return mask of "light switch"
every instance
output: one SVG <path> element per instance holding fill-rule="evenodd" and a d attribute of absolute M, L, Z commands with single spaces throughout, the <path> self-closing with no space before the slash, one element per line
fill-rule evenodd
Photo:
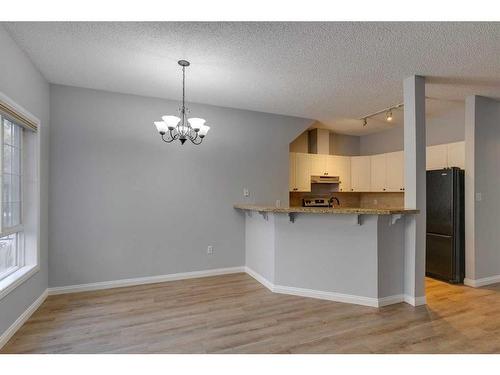
<path fill-rule="evenodd" d="M 475 196 L 477 202 L 482 201 L 482 193 L 475 193 Z"/>

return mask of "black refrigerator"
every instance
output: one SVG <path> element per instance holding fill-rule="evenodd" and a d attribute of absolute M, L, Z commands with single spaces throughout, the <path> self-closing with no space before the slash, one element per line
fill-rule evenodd
<path fill-rule="evenodd" d="M 426 184 L 427 200 L 426 272 L 428 276 L 452 283 L 463 283 L 465 272 L 464 197 L 464 171 L 455 167 L 447 169 L 427 171 L 427 180 Z"/>

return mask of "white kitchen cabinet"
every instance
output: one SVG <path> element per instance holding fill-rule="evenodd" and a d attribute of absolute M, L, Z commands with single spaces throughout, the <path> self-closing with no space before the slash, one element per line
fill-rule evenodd
<path fill-rule="evenodd" d="M 310 154 L 300 153 L 290 153 L 290 160 L 289 167 L 290 165 L 289 176 L 289 190 L 293 192 L 311 192 L 311 181 L 310 177 L 311 175 L 312 159 Z"/>
<path fill-rule="evenodd" d="M 379 154 L 370 156 L 370 192 L 381 192 L 386 190 L 386 154 Z"/>
<path fill-rule="evenodd" d="M 426 170 L 434 170 L 439 169 L 446 168 L 448 164 L 448 155 L 447 157 L 448 149 L 447 144 L 441 144 L 443 145 L 428 146 L 426 149 Z"/>
<path fill-rule="evenodd" d="M 311 161 L 310 154 L 300 153 L 296 153 L 296 182 L 295 184 L 298 192 L 311 192 Z"/>
<path fill-rule="evenodd" d="M 457 167 L 465 170 L 465 142 L 456 142 L 447 144 L 447 166 L 451 168 L 452 167 Z"/>
<path fill-rule="evenodd" d="M 331 176 L 338 176 L 340 181 L 339 187 L 339 191 L 345 192 L 347 191 L 351 191 L 351 157 L 347 156 L 342 156 L 332 155 L 328 157 L 327 167 L 328 175 Z"/>
<path fill-rule="evenodd" d="M 316 154 L 309 154 L 309 155 L 311 159 L 311 175 L 316 176 L 327 176 L 328 174 L 328 166 L 327 168 L 328 160 L 328 156 L 330 155 Z"/>
<path fill-rule="evenodd" d="M 370 191 L 371 179 L 371 161 L 370 156 L 352 156 L 351 159 L 351 191 L 367 192 Z"/>
<path fill-rule="evenodd" d="M 289 153 L 289 191 L 291 192 L 296 190 L 293 190 L 297 187 L 295 185 L 296 177 L 296 153 Z"/>
<path fill-rule="evenodd" d="M 392 152 L 386 154 L 386 182 L 385 191 L 392 192 L 404 192 L 404 154 L 403 150 L 398 152 Z"/>

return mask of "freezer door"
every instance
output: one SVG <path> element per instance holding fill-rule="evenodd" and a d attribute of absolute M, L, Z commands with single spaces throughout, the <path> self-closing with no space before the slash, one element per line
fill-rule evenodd
<path fill-rule="evenodd" d="M 454 263 L 453 237 L 444 235 L 433 234 L 427 233 L 426 244 L 426 275 L 449 282 L 457 282 L 454 273 Z"/>
<path fill-rule="evenodd" d="M 453 235 L 453 172 L 449 169 L 427 171 L 427 180 L 426 184 L 427 188 L 426 194 L 427 198 L 427 233 L 432 233 L 451 236 Z"/>

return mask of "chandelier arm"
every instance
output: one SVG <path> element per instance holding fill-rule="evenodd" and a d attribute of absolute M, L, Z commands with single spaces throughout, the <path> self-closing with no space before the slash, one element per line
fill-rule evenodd
<path fill-rule="evenodd" d="M 200 145 L 202 143 L 203 139 L 204 138 L 198 137 L 194 138 L 190 138 L 191 142 L 196 145 Z M 199 141 L 196 140 L 199 139 Z"/>
<path fill-rule="evenodd" d="M 173 130 L 171 128 L 169 131 L 170 136 L 172 139 L 173 140 L 178 139 L 176 138 L 178 134 L 179 133 L 173 134 L 172 135 Z"/>
<path fill-rule="evenodd" d="M 161 133 L 161 137 L 163 141 L 167 143 L 172 143 L 170 142 L 174 141 L 174 138 L 171 137 L 170 139 L 167 138 L 166 140 L 163 133 L 162 135 Z"/>

